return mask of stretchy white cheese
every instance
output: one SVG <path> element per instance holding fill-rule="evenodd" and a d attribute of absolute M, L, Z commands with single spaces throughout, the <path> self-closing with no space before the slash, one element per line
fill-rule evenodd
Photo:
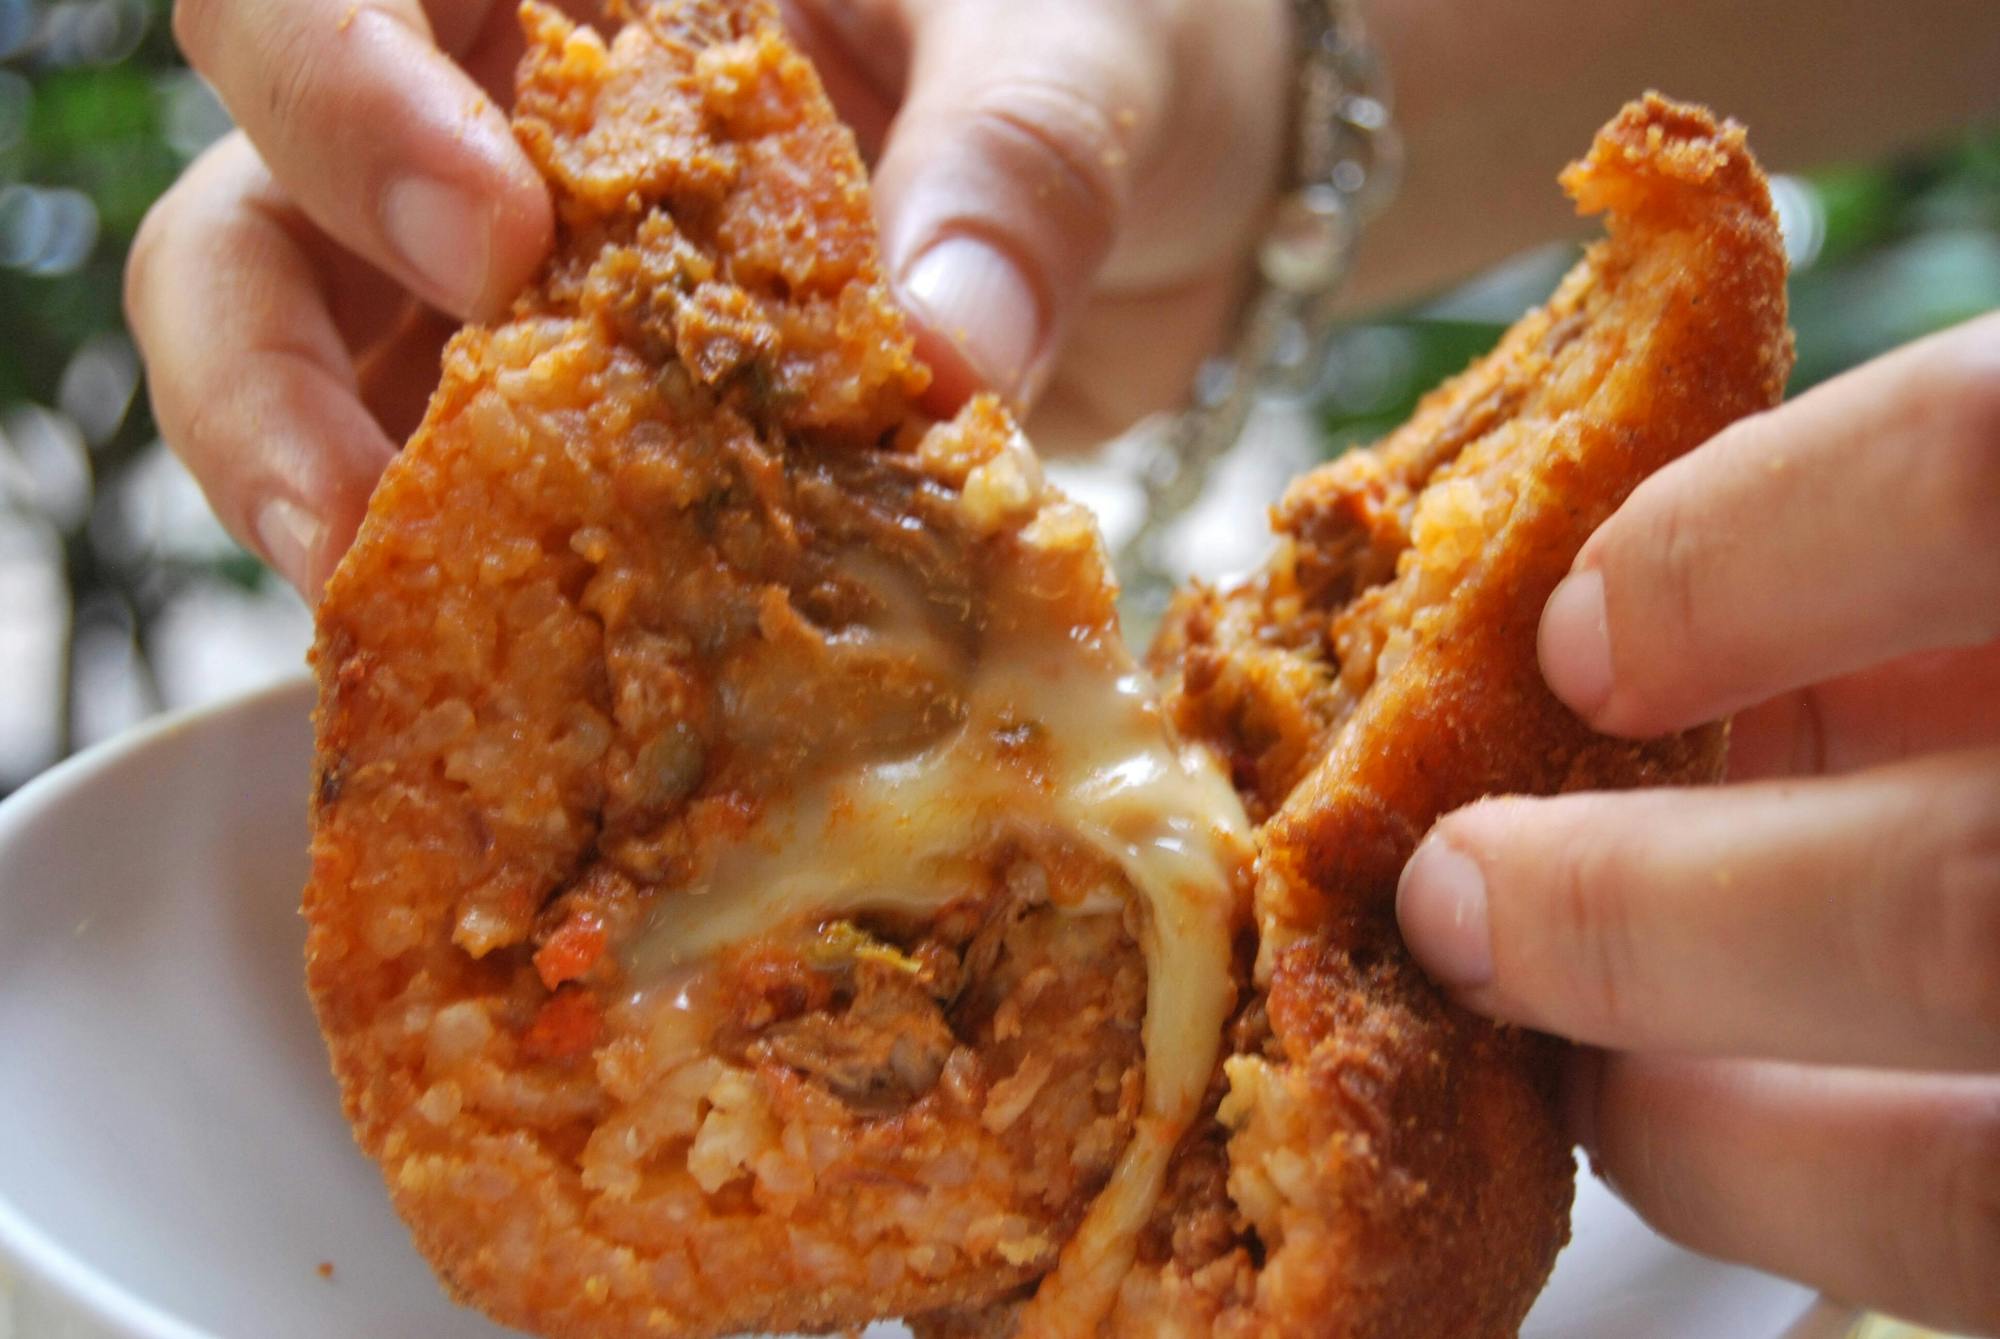
<path fill-rule="evenodd" d="M 1062 1294 L 1064 1315 L 1101 1314 L 1131 1258 L 1135 1236 L 1155 1202 L 1171 1150 L 1193 1115 L 1213 1073 L 1225 1020 L 1233 1004 L 1232 939 L 1252 838 L 1241 802 L 1211 756 L 1172 739 L 1147 682 L 1119 646 L 1082 645 L 1063 636 L 1043 645 L 1009 646 L 971 669 L 960 725 L 925 751 L 819 780 L 724 853 L 701 884 L 663 897 L 629 961 L 640 978 L 683 970 L 727 946 L 782 927 L 878 912 L 928 913 L 980 889 L 980 855 L 1011 834 L 1074 841 L 1108 858 L 1127 884 L 1084 890 L 1062 909 L 1078 913 L 1111 910 L 1135 894 L 1148 977 L 1145 1103 L 1133 1140 L 1045 1288 Z M 1037 767 L 1025 768 L 1006 751 L 1026 730 L 1037 736 Z"/>

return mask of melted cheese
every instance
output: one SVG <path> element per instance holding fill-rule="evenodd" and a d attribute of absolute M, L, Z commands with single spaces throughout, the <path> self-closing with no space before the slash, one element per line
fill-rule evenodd
<path fill-rule="evenodd" d="M 1141 943 L 1148 967 L 1144 1109 L 1133 1139 L 1042 1292 L 1036 1306 L 1073 1318 L 1062 1329 L 1089 1328 L 1109 1307 L 1161 1187 L 1172 1149 L 1195 1114 L 1212 1075 L 1233 996 L 1232 937 L 1252 840 L 1238 795 L 1208 753 L 1174 743 L 1145 680 L 1121 650 L 1064 639 L 987 658 L 970 672 L 964 719 L 949 737 L 915 757 L 884 762 L 815 784 L 722 856 L 699 885 L 661 899 L 629 959 L 639 976 L 670 975 L 732 943 L 781 927 L 870 912 L 929 912 L 985 886 L 977 858 L 1008 832 L 1053 834 L 1082 843 L 1113 862 L 1145 905 Z M 1003 754 L 1000 737 L 1030 722 L 1038 732 L 1039 778 Z M 1125 900 L 1123 887 L 1085 891 L 1063 908 L 1075 913 L 1114 910 Z"/>

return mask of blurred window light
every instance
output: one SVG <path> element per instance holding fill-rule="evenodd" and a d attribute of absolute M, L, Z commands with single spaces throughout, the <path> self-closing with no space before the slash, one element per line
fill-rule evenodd
<path fill-rule="evenodd" d="M 57 395 L 57 408 L 77 425 L 86 441 L 94 447 L 103 445 L 117 432 L 132 405 L 139 378 L 139 361 L 133 342 L 121 332 L 104 332 L 88 338 L 66 366 L 60 378 Z"/>
<path fill-rule="evenodd" d="M 92 539 L 107 557 L 122 563 L 184 562 L 207 565 L 241 552 L 212 513 L 198 485 L 164 443 L 156 440 L 118 477 L 112 494 L 92 518 Z"/>
<path fill-rule="evenodd" d="M 131 609 L 118 600 L 100 599 L 87 604 L 76 614 L 74 704 L 77 747 L 84 747 L 113 736 L 143 721 L 160 707 L 141 656 Z"/>
<path fill-rule="evenodd" d="M 47 211 L 40 192 L 32 186 L 9 184 L 0 187 L 0 267 L 19 268 L 43 246 L 48 228 Z"/>
<path fill-rule="evenodd" d="M 0 60 L 14 55 L 26 45 L 37 27 L 38 7 L 33 0 L 0 0 Z"/>
<path fill-rule="evenodd" d="M 5 455 L 6 486 L 16 502 L 66 532 L 85 520 L 92 496 L 92 468 L 79 427 L 66 416 L 31 403 L 12 406 L 0 418 L 0 453 Z"/>
<path fill-rule="evenodd" d="M 1794 272 L 1811 268 L 1821 253 L 1827 237 L 1827 213 L 1818 190 L 1807 180 L 1787 174 L 1775 174 L 1770 179 L 1770 189 L 1789 263 Z"/>
<path fill-rule="evenodd" d="M 59 721 L 68 603 L 60 546 L 45 524 L 18 516 L 0 518 L 0 680 L 9 686 L 0 696 L 0 785 L 14 786 L 55 760 L 62 734 Z"/>
<path fill-rule="evenodd" d="M 130 56 L 143 39 L 151 19 L 145 0 L 64 0 L 46 11 L 36 42 L 38 56 L 48 64 L 61 67 L 84 65 L 99 66 L 114 64 Z"/>
<path fill-rule="evenodd" d="M 163 704 L 171 708 L 204 704 L 292 677 L 303 671 L 312 637 L 312 616 L 288 587 L 268 586 L 247 590 L 218 583 L 202 583 L 189 588 L 164 611 L 152 630 L 149 646 Z"/>
<path fill-rule="evenodd" d="M 65 187 L 51 188 L 17 184 L 0 187 L 0 265 L 38 276 L 51 277 L 72 273 L 86 262 L 97 244 L 100 220 L 93 201 L 80 191 Z"/>

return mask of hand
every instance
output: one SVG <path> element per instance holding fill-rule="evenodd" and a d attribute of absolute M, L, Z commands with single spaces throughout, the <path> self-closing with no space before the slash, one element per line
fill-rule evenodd
<path fill-rule="evenodd" d="M 504 112 L 521 43 L 512 3 L 490 0 L 179 0 L 176 34 L 242 127 L 199 159 L 152 211 L 136 243 L 126 285 L 129 317 L 146 359 L 157 418 L 229 529 L 314 597 L 357 527 L 376 477 L 418 420 L 437 373 L 437 351 L 457 320 L 497 317 L 549 252 L 555 227 L 546 188 L 510 135 Z M 1048 441 L 1098 437 L 1175 398 L 1223 329 L 1283 139 L 1287 28 L 1281 0 L 794 0 L 785 13 L 876 167 L 886 266 L 939 375 L 930 408 L 945 413 L 981 384 L 1046 408 L 1034 427 Z M 578 18 L 597 14 L 597 0 L 564 0 Z"/>
<path fill-rule="evenodd" d="M 1601 731 L 1641 738 L 1736 712 L 1731 783 L 1723 789 L 1491 800 L 1442 819 L 1407 867 L 1397 906 L 1416 957 L 1468 1007 L 1584 1042 L 1571 1077 L 1572 1125 L 1600 1171 L 1655 1226 L 1697 1249 L 1793 1276 L 1845 1299 L 1970 1333 L 2000 1332 L 2000 316 L 1987 318 L 1904 349 L 1729 431 L 1644 484 L 1590 541 L 1543 613 L 1540 662 L 1551 689 Z"/>

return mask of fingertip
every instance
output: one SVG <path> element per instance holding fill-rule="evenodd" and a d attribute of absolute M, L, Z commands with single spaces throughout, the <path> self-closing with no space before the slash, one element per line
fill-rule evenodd
<path fill-rule="evenodd" d="M 330 506 L 325 518 L 326 527 L 321 542 L 305 571 L 303 579 L 290 581 L 310 608 L 316 608 L 323 596 L 326 588 L 355 540 L 366 513 L 365 499 L 358 507 L 337 502 Z"/>
<path fill-rule="evenodd" d="M 507 114 L 434 40 L 424 9 L 410 0 L 350 5 L 336 16 L 326 4 L 205 6 L 217 13 L 198 62 L 214 81 L 283 192 L 321 230 L 435 307 L 459 319 L 487 319 L 505 310 L 551 249 L 554 227 L 547 187 L 513 132 Z"/>
<path fill-rule="evenodd" d="M 1420 966 L 1439 983 L 1454 991 L 1477 991 L 1493 983 L 1494 967 L 1486 875 L 1479 862 L 1441 827 L 1426 838 L 1407 863 L 1399 881 L 1395 906 L 1405 940 Z"/>
<path fill-rule="evenodd" d="M 399 179 L 384 190 L 381 209 L 383 229 L 396 253 L 416 276 L 432 302 L 464 314 L 483 301 L 491 270 L 494 212 L 490 204 L 455 184 L 413 174 Z"/>
<path fill-rule="evenodd" d="M 948 235 L 925 246 L 903 270 L 897 286 L 901 300 L 918 324 L 920 350 L 935 372 L 934 397 L 952 409 L 979 389 L 991 390 L 1017 406 L 1029 399 L 1030 373 L 1046 342 L 1046 305 L 1021 266 L 993 243 L 970 235 Z"/>
<path fill-rule="evenodd" d="M 378 229 L 414 289 L 431 304 L 460 319 L 487 319 L 504 311 L 545 258 L 553 243 L 553 212 L 546 184 L 513 132 L 508 112 L 477 85 L 459 63 L 439 49 L 424 13 L 369 6 L 356 11 L 344 59 L 330 61 L 323 77 L 337 88 L 324 96 L 343 112 L 382 120 L 379 130 L 342 152 L 359 155 L 355 164 L 375 190 Z M 325 164 L 321 154 L 296 151 L 280 157 L 280 178 L 325 228 L 341 235 L 338 206 L 314 205 L 318 193 L 294 177 Z M 289 134 L 306 134 L 312 122 L 302 116 Z"/>
<path fill-rule="evenodd" d="M 376 484 L 396 452 L 358 405 L 344 405 L 301 416 L 300 423 L 314 426 L 311 434 L 274 441 L 271 460 L 237 478 L 217 476 L 209 469 L 206 483 L 219 513 L 259 557 L 313 608 L 360 529 Z M 295 394 L 282 400 L 291 409 L 302 409 Z"/>
<path fill-rule="evenodd" d="M 1538 631 L 1537 651 L 1542 674 L 1551 692 L 1585 720 L 1596 724 L 1610 700 L 1615 686 L 1605 582 L 1601 571 L 1594 567 L 1572 571 L 1554 590 L 1544 608 Z"/>
<path fill-rule="evenodd" d="M 471 163 L 414 165 L 383 188 L 379 213 L 384 236 L 426 300 L 459 319 L 488 320 L 503 314 L 538 270 L 554 243 L 554 217 L 547 188 L 509 136 L 503 143 L 474 148 L 463 138 L 454 148 L 471 150 Z"/>
<path fill-rule="evenodd" d="M 266 499 L 256 507 L 251 530 L 257 548 L 268 565 L 312 603 L 324 578 L 322 569 L 328 565 L 323 556 L 329 529 L 327 521 L 313 510 L 289 497 L 279 496 Z"/>
<path fill-rule="evenodd" d="M 1164 36 L 1174 25 L 1150 23 L 1131 7 L 1078 5 L 1061 0 L 1025 0 L 1013 6 L 942 5 L 925 8 L 916 22 L 909 85 L 873 177 L 886 266 L 939 375 L 934 400 L 947 403 L 976 387 L 991 390 L 1024 408 L 1048 374 L 1055 346 L 1089 296 L 1120 232 L 1137 169 L 1159 124 L 1171 85 L 1172 63 Z"/>
<path fill-rule="evenodd" d="M 497 197 L 493 211 L 491 261 L 483 288 L 472 305 L 461 315 L 473 320 L 486 321 L 503 317 L 522 290 L 538 276 L 555 244 L 556 224 L 554 203 L 547 184 L 509 135 L 506 141 L 514 156 L 508 167 L 506 185 Z"/>

